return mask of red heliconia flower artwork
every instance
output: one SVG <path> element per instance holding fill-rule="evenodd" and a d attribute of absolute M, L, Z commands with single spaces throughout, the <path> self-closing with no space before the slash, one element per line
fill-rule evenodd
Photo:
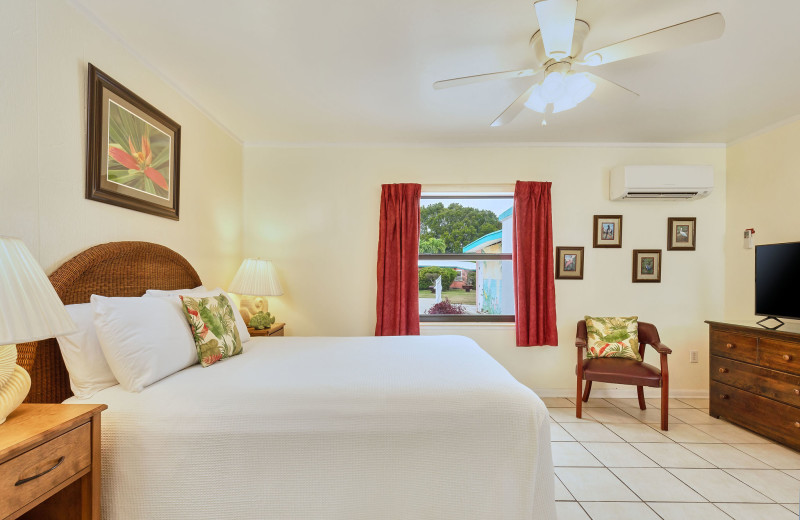
<path fill-rule="evenodd" d="M 169 198 L 170 139 L 168 135 L 112 101 L 109 108 L 108 147 L 109 158 L 107 176 L 109 181 L 120 184 L 163 198 Z"/>

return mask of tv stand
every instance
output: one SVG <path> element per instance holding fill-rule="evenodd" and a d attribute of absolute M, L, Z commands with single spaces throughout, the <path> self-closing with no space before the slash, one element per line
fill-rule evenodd
<path fill-rule="evenodd" d="M 757 322 L 756 323 L 762 327 L 769 330 L 776 330 L 782 326 L 786 324 L 785 323 L 776 317 L 772 316 L 768 316 L 763 319 Z M 770 321 L 768 320 L 773 320 L 778 322 L 778 325 L 772 327 L 762 324 L 766 321 Z"/>

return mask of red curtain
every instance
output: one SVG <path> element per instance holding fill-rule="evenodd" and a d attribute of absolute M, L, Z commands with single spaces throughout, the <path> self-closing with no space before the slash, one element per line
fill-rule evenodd
<path fill-rule="evenodd" d="M 515 291 L 516 329 L 517 346 L 558 345 L 556 322 L 553 249 L 552 242 L 551 182 L 537 182 L 517 181 L 514 196 L 513 223 L 513 264 Z"/>
<path fill-rule="evenodd" d="M 420 230 L 420 206 L 421 184 L 386 184 L 382 186 L 377 272 L 377 319 L 375 336 L 408 335 L 419 335 L 418 255 Z"/>

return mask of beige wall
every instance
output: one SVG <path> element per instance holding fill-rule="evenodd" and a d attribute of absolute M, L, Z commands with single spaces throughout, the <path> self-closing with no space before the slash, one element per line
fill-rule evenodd
<path fill-rule="evenodd" d="M 211 285 L 227 285 L 241 260 L 242 147 L 113 38 L 63 0 L 12 0 L 0 2 L 0 32 L 4 41 L 0 48 L 0 68 L 3 72 L 0 89 L 0 235 L 21 236 L 48 273 L 84 248 L 107 241 L 142 240 L 162 243 L 180 252 L 196 267 L 204 281 Z M 99 67 L 182 125 L 180 222 L 176 222 L 85 199 L 86 97 L 88 61 Z"/>
<path fill-rule="evenodd" d="M 286 326 L 290 335 L 372 335 L 375 329 L 376 261 L 380 184 L 395 182 L 416 182 L 424 184 L 512 183 L 516 180 L 553 180 L 554 246 L 586 246 L 584 281 L 556 280 L 560 347 L 515 348 L 512 325 L 424 325 L 424 334 L 464 334 L 472 337 L 523 383 L 545 392 L 574 387 L 574 324 L 585 315 L 639 315 L 641 320 L 656 322 L 664 341 L 674 349 L 671 372 L 676 393 L 707 390 L 707 332 L 703 320 L 722 317 L 724 281 L 723 236 L 724 232 L 725 156 L 724 148 L 504 147 L 401 148 L 346 147 L 281 148 L 245 146 L 244 157 L 244 255 L 273 259 L 284 284 L 285 296 L 270 298 L 270 308 Z M 608 170 L 619 164 L 713 164 L 716 187 L 710 198 L 690 202 L 612 202 L 608 200 Z M 664 249 L 662 284 L 631 284 L 631 266 L 633 249 L 657 248 Z M 666 252 L 667 217 L 697 216 L 698 247 L 695 252 Z M 596 214 L 624 214 L 622 249 L 592 249 L 592 216 Z M 700 351 L 700 364 L 689 364 L 689 349 Z"/>
<path fill-rule="evenodd" d="M 748 228 L 755 228 L 754 244 L 763 244 L 798 241 L 800 237 L 800 205 L 797 198 L 800 193 L 800 121 L 796 121 L 734 144 L 727 149 L 728 179 L 728 190 L 726 214 L 726 224 L 727 228 L 725 250 L 726 268 L 726 298 L 725 317 L 732 319 L 751 319 L 754 314 L 754 249 L 745 249 L 743 245 L 743 231 Z"/>

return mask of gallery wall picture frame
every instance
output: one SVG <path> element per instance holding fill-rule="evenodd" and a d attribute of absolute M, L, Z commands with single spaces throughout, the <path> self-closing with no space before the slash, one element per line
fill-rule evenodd
<path fill-rule="evenodd" d="M 90 63 L 88 67 L 88 118 L 86 198 L 174 220 L 179 220 L 180 153 L 181 126 L 140 97 Z"/>
<path fill-rule="evenodd" d="M 633 250 L 632 283 L 661 283 L 662 250 L 658 249 L 654 249 L 646 250 L 643 249 L 639 250 Z"/>
<path fill-rule="evenodd" d="M 694 251 L 696 248 L 696 217 L 673 217 L 668 219 L 667 251 Z"/>
<path fill-rule="evenodd" d="M 622 215 L 594 215 L 593 224 L 593 248 L 622 248 Z"/>
<path fill-rule="evenodd" d="M 582 280 L 584 269 L 584 247 L 572 247 L 564 246 L 556 248 L 556 279 L 565 279 Z"/>

